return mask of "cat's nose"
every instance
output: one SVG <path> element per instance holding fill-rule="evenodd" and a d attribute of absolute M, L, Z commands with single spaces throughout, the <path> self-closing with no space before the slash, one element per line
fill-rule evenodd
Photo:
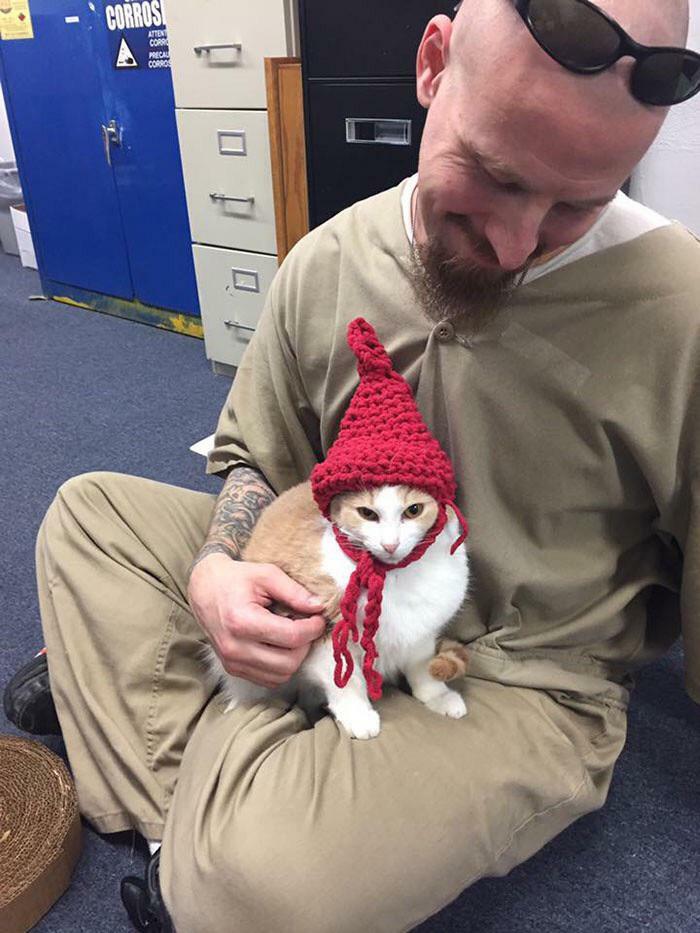
<path fill-rule="evenodd" d="M 398 545 L 398 541 L 391 543 L 386 543 L 382 542 L 382 546 L 385 551 L 391 555 L 393 555 L 397 549 Z"/>

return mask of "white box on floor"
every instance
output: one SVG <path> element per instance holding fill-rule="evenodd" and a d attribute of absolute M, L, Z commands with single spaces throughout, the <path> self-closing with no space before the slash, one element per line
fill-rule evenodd
<path fill-rule="evenodd" d="M 10 213 L 10 206 L 22 203 L 22 193 L 17 166 L 14 161 L 7 161 L 0 158 L 0 244 L 5 252 L 14 255 L 20 255 L 13 223 Z M 0 100 L 0 156 L 2 156 L 2 117 L 3 113 L 2 100 Z"/>
<path fill-rule="evenodd" d="M 19 249 L 10 213 L 9 206 L 6 207 L 0 203 L 0 244 L 5 253 L 17 256 L 19 255 Z"/>
<path fill-rule="evenodd" d="M 23 266 L 38 269 L 28 218 L 25 204 L 15 206 L 11 206 L 10 211 L 18 243 L 21 262 Z"/>

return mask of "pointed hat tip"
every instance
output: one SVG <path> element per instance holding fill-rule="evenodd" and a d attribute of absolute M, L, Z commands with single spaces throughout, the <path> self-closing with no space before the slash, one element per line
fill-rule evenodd
<path fill-rule="evenodd" d="M 370 323 L 361 317 L 359 317 L 350 322 L 347 333 L 348 344 L 355 354 L 358 360 L 358 370 L 361 376 L 373 373 L 382 374 L 387 374 L 393 370 L 392 362 L 378 338 L 376 332 Z"/>

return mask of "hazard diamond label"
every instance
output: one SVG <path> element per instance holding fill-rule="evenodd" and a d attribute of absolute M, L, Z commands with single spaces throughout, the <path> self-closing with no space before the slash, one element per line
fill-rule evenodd
<path fill-rule="evenodd" d="M 29 9 L 29 0 L 0 0 L 0 40 L 25 39 L 30 39 L 34 37 L 31 17 Z"/>
<path fill-rule="evenodd" d="M 118 69 L 127 68 L 137 68 L 140 66 L 123 34 L 121 38 L 114 67 Z"/>
<path fill-rule="evenodd" d="M 118 2 L 107 0 L 104 6 L 105 24 L 109 38 L 109 55 L 113 67 L 119 70 L 137 69 L 144 71 L 159 69 L 170 69 L 169 48 L 163 0 L 125 0 Z M 26 4 L 29 0 L 11 0 L 15 3 L 22 2 Z M 2 5 L 10 0 L 0 0 L 0 10 Z"/>

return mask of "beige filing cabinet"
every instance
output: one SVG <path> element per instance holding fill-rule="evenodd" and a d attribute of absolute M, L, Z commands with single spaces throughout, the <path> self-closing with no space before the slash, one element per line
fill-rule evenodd
<path fill-rule="evenodd" d="M 167 0 L 166 12 L 178 130 L 206 352 L 215 371 L 233 375 L 261 313 L 268 288 L 278 267 L 264 58 L 298 56 L 298 22 L 295 0 Z"/>

